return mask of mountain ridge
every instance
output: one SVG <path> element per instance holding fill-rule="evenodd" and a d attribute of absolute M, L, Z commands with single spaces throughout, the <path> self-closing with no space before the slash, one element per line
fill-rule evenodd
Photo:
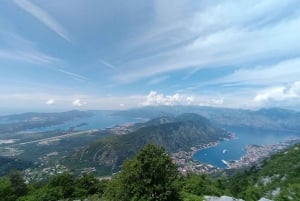
<path fill-rule="evenodd" d="M 117 171 L 124 160 L 132 157 L 144 146 L 149 143 L 151 143 L 164 146 L 168 152 L 176 152 L 180 150 L 190 150 L 191 147 L 201 144 L 205 144 L 229 138 L 229 133 L 225 130 L 216 127 L 207 119 L 196 114 L 186 114 L 176 117 L 171 117 L 169 118 L 165 117 L 149 121 L 145 123 L 146 126 L 140 126 L 136 131 L 123 135 L 106 138 L 92 144 L 85 148 L 81 149 L 69 158 L 69 162 L 72 161 L 72 165 L 76 161 L 89 166 L 97 166 L 103 169 L 110 169 L 113 171 Z"/>
<path fill-rule="evenodd" d="M 155 118 L 162 115 L 169 116 L 176 116 L 183 113 L 189 113 L 191 112 L 202 116 L 208 119 L 212 122 L 222 127 L 234 126 L 270 130 L 300 130 L 300 125 L 297 123 L 300 122 L 300 112 L 296 111 L 279 108 L 262 108 L 258 110 L 237 109 L 227 108 L 221 108 L 202 106 L 186 106 L 180 105 L 178 106 L 149 106 L 121 111 L 115 112 L 115 115 L 121 115 L 130 117 L 149 118 Z"/>

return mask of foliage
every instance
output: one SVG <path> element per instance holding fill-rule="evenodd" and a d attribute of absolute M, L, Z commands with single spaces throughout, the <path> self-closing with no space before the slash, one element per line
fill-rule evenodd
<path fill-rule="evenodd" d="M 163 148 L 152 144 L 143 148 L 134 159 L 128 160 L 122 164 L 122 169 L 118 174 L 114 175 L 112 181 L 106 181 L 100 180 L 90 174 L 85 174 L 78 178 L 68 173 L 53 176 L 47 183 L 25 184 L 22 175 L 18 172 L 12 172 L 6 177 L 0 177 L 0 201 L 46 201 L 86 199 L 90 201 L 98 201 L 102 200 L 109 201 L 132 201 L 139 200 L 143 201 L 162 200 L 169 200 L 198 201 L 203 200 L 203 195 L 212 195 L 217 196 L 226 195 L 241 198 L 247 201 L 257 201 L 262 197 L 266 197 L 275 201 L 296 200 L 300 200 L 300 164 L 299 160 L 300 150 L 300 144 L 293 147 L 268 159 L 261 167 L 252 168 L 243 172 L 239 172 L 231 178 L 213 178 L 208 175 L 198 175 L 190 174 L 185 177 L 179 175 L 176 167 Z M 276 189 L 278 190 L 276 195 L 273 194 Z"/>
<path fill-rule="evenodd" d="M 163 148 L 150 144 L 144 147 L 134 159 L 126 161 L 123 165 L 120 173 L 115 176 L 105 192 L 105 196 L 107 200 L 116 201 L 120 200 L 145 201 L 175 201 L 180 199 L 179 197 L 178 190 L 176 187 L 175 182 L 179 174 L 178 173 L 177 168 L 170 158 L 165 152 Z"/>
<path fill-rule="evenodd" d="M 84 199 L 90 197 L 90 200 L 96 200 L 100 199 L 106 187 L 107 181 L 100 181 L 92 175 L 86 174 L 79 178 L 75 178 L 71 175 L 67 173 L 63 173 L 63 174 L 52 177 L 49 182 L 43 185 L 35 186 L 31 186 L 32 188 L 30 192 L 25 196 L 22 197 L 18 200 L 23 201 L 54 201 L 68 199 Z"/>
<path fill-rule="evenodd" d="M 299 144 L 281 153 L 277 154 L 273 156 L 268 160 L 258 169 L 254 168 L 237 175 L 232 178 L 229 182 L 229 189 L 231 192 L 231 194 L 244 199 L 248 201 L 254 201 L 264 196 L 266 196 L 274 200 L 287 200 L 289 196 L 291 200 L 300 200 L 300 164 L 299 160 L 300 150 L 300 144 Z M 272 195 L 274 191 L 278 190 L 278 195 Z"/>
<path fill-rule="evenodd" d="M 22 175 L 18 172 L 16 171 L 12 171 L 9 175 L 9 180 L 11 184 L 12 188 L 12 192 L 14 196 L 19 197 L 25 195 L 27 192 L 27 187 L 24 180 Z"/>
<path fill-rule="evenodd" d="M 148 122 L 139 124 L 136 131 L 123 135 L 103 139 L 87 147 L 82 148 L 77 154 L 71 157 L 65 158 L 64 163 L 67 166 L 75 167 L 79 165 L 87 167 L 92 167 L 97 166 L 97 173 L 112 173 L 118 171 L 124 160 L 134 157 L 142 147 L 149 143 L 152 143 L 164 147 L 167 152 L 175 152 L 181 150 L 190 150 L 191 147 L 216 141 L 228 137 L 228 133 L 225 131 L 214 126 L 205 118 L 195 114 L 185 114 L 175 118 L 168 118 L 166 117 L 152 120 Z M 103 170 L 107 170 L 109 172 L 103 172 Z"/>
<path fill-rule="evenodd" d="M 13 169 L 18 170 L 20 171 L 28 168 L 33 166 L 32 162 L 27 161 L 19 159 L 12 158 L 6 157 L 1 157 L 0 155 L 0 176 L 2 176 L 6 175 Z"/>
<path fill-rule="evenodd" d="M 9 201 L 13 200 L 13 191 L 11 183 L 7 178 L 0 178 L 0 198 L 4 200 Z"/>
<path fill-rule="evenodd" d="M 185 178 L 184 182 L 183 187 L 184 192 L 187 192 L 192 194 L 201 196 L 206 195 L 213 195 L 218 196 L 226 194 L 224 182 L 222 179 L 215 180 L 211 178 L 207 175 L 203 174 L 204 175 L 196 175 L 192 174 L 194 175 L 189 175 Z"/>

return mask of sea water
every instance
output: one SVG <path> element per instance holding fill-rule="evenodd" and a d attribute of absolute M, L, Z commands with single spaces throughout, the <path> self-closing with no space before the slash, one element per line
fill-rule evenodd
<path fill-rule="evenodd" d="M 44 127 L 29 129 L 26 131 L 35 132 L 44 132 L 48 131 L 57 130 L 65 131 L 70 129 L 78 131 L 85 130 L 96 129 L 100 129 L 112 127 L 116 125 L 120 125 L 133 123 L 137 123 L 141 122 L 146 121 L 145 119 L 137 118 L 131 118 L 114 115 L 113 113 L 106 111 L 97 111 L 99 112 L 95 112 L 93 116 L 77 118 L 73 119 L 74 120 L 67 121 L 61 124 L 45 127 Z"/>
<path fill-rule="evenodd" d="M 193 159 L 199 161 L 210 164 L 217 167 L 222 168 L 226 168 L 226 165 L 221 160 L 239 160 L 241 156 L 246 154 L 245 148 L 247 144 L 266 145 L 274 144 L 292 139 L 300 136 L 300 132 L 286 131 L 269 131 L 259 129 L 239 128 L 232 128 L 228 127 L 227 130 L 235 134 L 237 138 L 227 141 L 222 141 L 216 146 L 201 150 L 198 151 L 194 154 Z"/>

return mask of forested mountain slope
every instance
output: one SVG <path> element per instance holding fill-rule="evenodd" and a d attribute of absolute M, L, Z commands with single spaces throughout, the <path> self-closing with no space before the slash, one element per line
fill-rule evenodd
<path fill-rule="evenodd" d="M 80 165 L 83 167 L 95 167 L 100 170 L 103 169 L 108 170 L 113 172 L 118 170 L 120 166 L 125 159 L 133 157 L 142 147 L 149 143 L 153 143 L 158 145 L 162 145 L 168 152 L 175 152 L 181 150 L 190 150 L 191 147 L 196 145 L 209 143 L 224 139 L 229 137 L 229 133 L 225 130 L 218 128 L 213 125 L 205 118 L 196 114 L 184 114 L 174 118 L 164 117 L 152 120 L 143 124 L 137 124 L 138 129 L 135 131 L 125 135 L 111 137 L 99 141 L 78 151 L 72 156 L 64 159 L 64 163 L 72 167 Z"/>

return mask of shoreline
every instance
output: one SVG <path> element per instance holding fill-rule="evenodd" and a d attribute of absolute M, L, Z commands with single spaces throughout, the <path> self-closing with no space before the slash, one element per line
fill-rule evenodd
<path fill-rule="evenodd" d="M 216 141 L 214 142 L 213 142 L 206 144 L 201 145 L 197 145 L 197 147 L 191 147 L 192 151 L 191 152 L 191 160 L 197 161 L 198 162 L 202 162 L 200 161 L 194 160 L 193 158 L 195 153 L 199 151 L 211 148 L 219 145 L 220 141 Z M 198 148 L 200 147 L 198 146 L 204 146 L 202 147 Z"/>
<path fill-rule="evenodd" d="M 179 169 L 179 171 L 183 174 L 187 174 L 188 172 L 192 172 L 196 174 L 204 174 L 209 173 L 207 174 L 214 173 L 220 171 L 221 168 L 214 166 L 210 164 L 199 161 L 194 159 L 194 156 L 196 152 L 210 148 L 218 146 L 222 141 L 228 141 L 234 139 L 235 139 L 235 135 L 233 133 L 229 133 L 228 136 L 227 136 L 216 141 L 191 147 L 190 149 L 192 150 L 188 151 L 181 151 L 174 153 L 172 153 L 172 158 L 174 162 L 178 165 Z"/>
<path fill-rule="evenodd" d="M 231 138 L 223 139 L 205 144 L 198 145 L 193 147 L 191 147 L 191 151 L 181 151 L 172 154 L 172 158 L 179 167 L 179 170 L 184 174 L 188 172 L 193 172 L 197 174 L 200 173 L 206 173 L 208 174 L 220 171 L 220 170 L 241 168 L 244 167 L 248 167 L 259 164 L 263 159 L 283 150 L 300 141 L 300 139 L 296 138 L 282 142 L 280 142 L 270 145 L 264 145 L 260 146 L 251 144 L 248 144 L 243 148 L 245 152 L 239 159 L 235 160 L 221 160 L 225 167 L 214 166 L 214 165 L 197 160 L 194 159 L 196 152 L 210 148 L 218 146 L 222 141 L 228 141 L 234 139 L 236 139 L 235 135 L 231 135 Z"/>
<path fill-rule="evenodd" d="M 294 145 L 295 144 L 300 142 L 300 138 L 297 138 L 289 140 L 283 142 L 279 142 L 274 144 L 268 145 L 261 145 L 247 144 L 245 147 L 246 154 L 242 155 L 239 160 L 232 160 L 226 161 L 228 168 L 226 169 L 232 169 L 245 167 L 255 165 L 257 164 L 264 159 L 269 157 L 272 155 L 285 150 L 286 149 Z"/>
<path fill-rule="evenodd" d="M 238 139 L 236 135 L 235 134 L 230 132 L 227 138 L 223 138 L 223 139 L 217 141 L 211 142 L 207 144 L 198 145 L 194 147 L 191 147 L 192 151 L 191 152 L 191 160 L 199 162 L 200 162 L 202 161 L 194 160 L 193 158 L 195 153 L 199 151 L 211 148 L 217 146 L 222 142 L 224 141 L 228 141 Z M 203 146 L 204 147 L 199 147 L 199 146 Z"/>

